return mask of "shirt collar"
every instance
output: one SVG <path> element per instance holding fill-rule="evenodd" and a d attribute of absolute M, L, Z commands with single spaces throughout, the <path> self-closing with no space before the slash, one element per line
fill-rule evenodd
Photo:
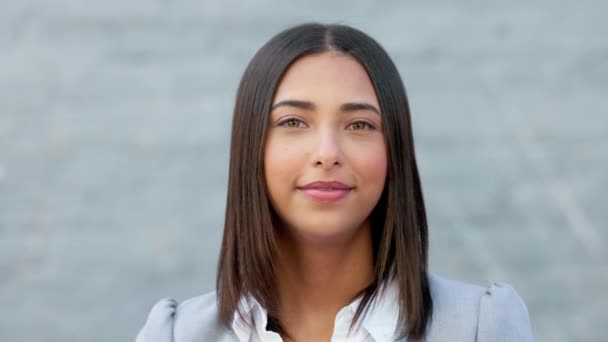
<path fill-rule="evenodd" d="M 377 342 L 390 341 L 395 336 L 398 319 L 399 311 L 398 285 L 395 279 L 389 279 L 378 288 L 378 293 L 375 299 L 369 303 L 369 310 L 363 319 L 360 323 Z M 258 332 L 263 332 L 266 328 L 268 319 L 266 311 L 252 295 L 245 295 L 240 298 L 239 304 L 246 320 L 250 323 L 253 317 L 254 327 Z M 362 297 L 359 297 L 339 311 L 336 317 L 336 323 L 347 324 L 346 329 L 342 329 L 339 327 L 334 327 L 334 331 L 338 332 L 343 330 L 347 330 L 361 301 Z M 250 333 L 247 324 L 239 314 L 235 312 L 232 323 L 232 327 L 241 340 L 248 340 L 250 336 L 239 336 L 252 334 Z M 346 320 L 340 318 L 345 315 Z M 356 330 L 358 325 L 353 328 Z"/>
<path fill-rule="evenodd" d="M 390 278 L 379 287 L 377 297 L 370 305 L 369 311 L 364 319 L 362 323 L 376 341 L 394 341 L 398 321 L 399 311 L 399 293 L 398 284 L 395 278 L 391 279 Z M 356 311 L 357 306 L 353 307 Z"/>
<path fill-rule="evenodd" d="M 238 306 L 243 314 L 242 318 L 237 310 L 234 314 L 232 322 L 232 329 L 236 334 L 240 341 L 250 341 L 252 330 L 251 324 L 254 324 L 253 329 L 259 333 L 263 332 L 266 328 L 268 318 L 266 311 L 252 295 L 249 294 L 241 296 Z"/>

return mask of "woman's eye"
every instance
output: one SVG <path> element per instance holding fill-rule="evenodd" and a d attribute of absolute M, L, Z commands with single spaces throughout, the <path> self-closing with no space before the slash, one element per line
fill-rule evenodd
<path fill-rule="evenodd" d="M 290 128 L 299 128 L 303 126 L 303 122 L 301 120 L 293 118 L 289 118 L 289 119 L 284 120 L 277 125 Z"/>
<path fill-rule="evenodd" d="M 357 121 L 350 124 L 353 130 L 371 130 L 375 129 L 375 127 L 369 123 L 365 121 Z"/>

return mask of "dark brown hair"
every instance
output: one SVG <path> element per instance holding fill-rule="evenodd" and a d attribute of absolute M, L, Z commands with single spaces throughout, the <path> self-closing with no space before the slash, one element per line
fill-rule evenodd
<path fill-rule="evenodd" d="M 381 284 L 396 278 L 399 291 L 399 338 L 407 337 L 411 340 L 423 339 L 432 316 L 432 303 L 427 276 L 428 234 L 424 201 L 416 161 L 408 100 L 398 70 L 384 49 L 373 39 L 363 32 L 345 25 L 324 25 L 316 23 L 307 23 L 281 31 L 260 48 L 246 68 L 237 92 L 232 125 L 228 188 L 224 232 L 219 259 L 216 284 L 220 319 L 229 328 L 235 313 L 245 316 L 237 309 L 241 297 L 249 293 L 268 311 L 269 322 L 280 334 L 287 334 L 276 317 L 278 302 L 273 260 L 276 254 L 275 225 L 276 216 L 270 204 L 264 176 L 263 154 L 273 97 L 282 77 L 289 66 L 302 56 L 329 51 L 338 51 L 354 57 L 366 70 L 374 87 L 380 105 L 387 148 L 388 166 L 385 187 L 380 199 L 371 214 L 373 252 L 376 277 L 372 284 L 358 294 L 363 296 L 350 328 L 366 313 Z"/>

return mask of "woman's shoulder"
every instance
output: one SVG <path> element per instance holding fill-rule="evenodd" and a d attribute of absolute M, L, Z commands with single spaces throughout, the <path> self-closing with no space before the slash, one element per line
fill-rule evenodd
<path fill-rule="evenodd" d="M 446 278 L 433 273 L 429 272 L 429 284 L 434 310 L 429 331 L 429 341 L 436 341 L 450 340 L 455 341 L 468 341 L 472 340 L 483 341 L 533 341 L 528 311 L 525 303 L 516 290 L 509 283 L 496 282 L 486 287 Z"/>
<path fill-rule="evenodd" d="M 212 291 L 180 302 L 172 298 L 165 298 L 158 301 L 154 304 L 148 315 L 146 322 L 139 332 L 136 338 L 136 342 L 183 342 L 198 341 L 202 338 L 211 338 L 215 341 L 234 341 L 231 331 L 223 327 L 219 320 L 216 292 Z"/>
<path fill-rule="evenodd" d="M 428 272 L 429 285 L 433 302 L 433 315 L 427 334 L 427 341 L 513 341 L 524 342 L 533 341 L 530 322 L 527 308 L 522 298 L 510 284 L 497 282 L 485 287 L 447 278 Z M 218 312 L 216 292 L 213 291 L 179 302 L 171 298 L 164 298 L 154 304 L 144 325 L 137 336 L 136 342 L 188 342 L 209 339 L 220 342 L 237 340 L 236 335 L 221 325 Z"/>

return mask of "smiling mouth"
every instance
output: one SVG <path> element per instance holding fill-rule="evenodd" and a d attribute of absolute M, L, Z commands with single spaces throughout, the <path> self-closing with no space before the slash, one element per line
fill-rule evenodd
<path fill-rule="evenodd" d="M 353 189 L 351 188 L 346 189 L 326 188 L 299 188 L 303 193 L 313 200 L 319 202 L 336 202 L 346 197 Z"/>

